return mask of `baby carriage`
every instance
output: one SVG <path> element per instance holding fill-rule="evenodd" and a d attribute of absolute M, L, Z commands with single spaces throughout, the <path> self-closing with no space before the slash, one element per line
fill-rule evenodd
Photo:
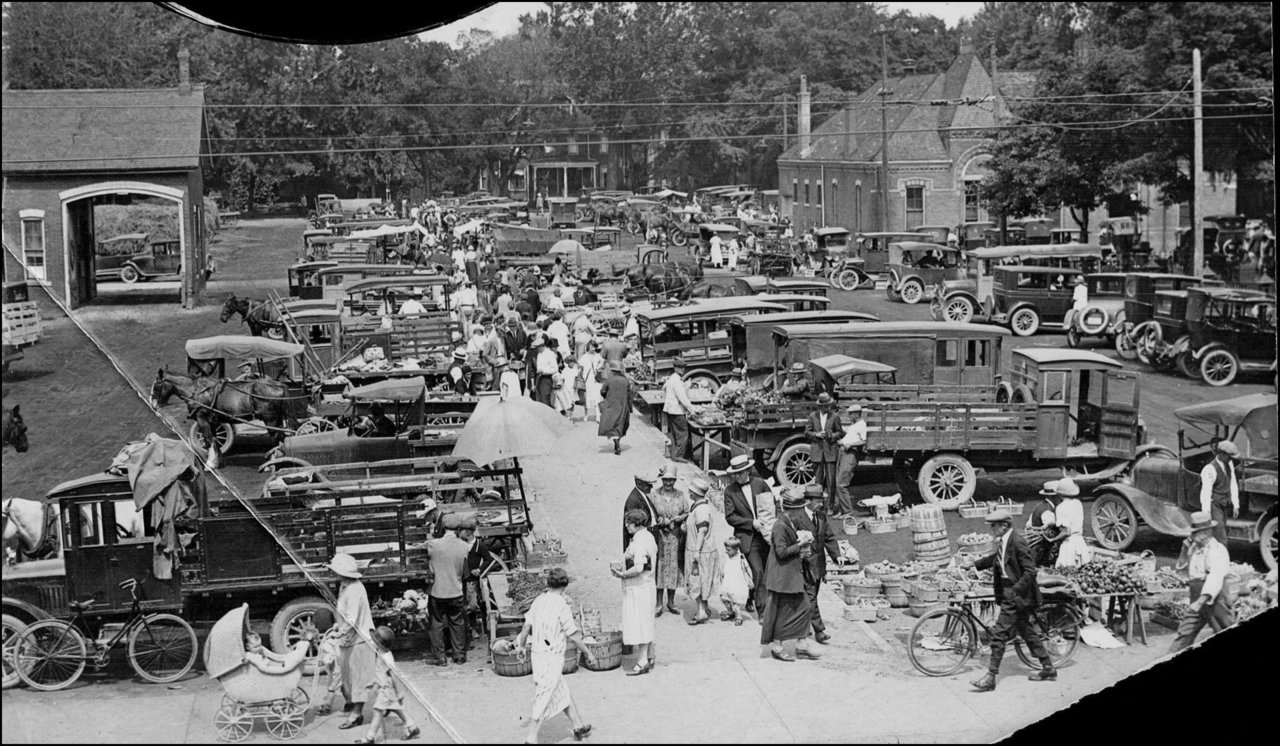
<path fill-rule="evenodd" d="M 248 605 L 244 604 L 224 615 L 213 627 L 206 644 L 207 655 L 206 668 L 208 674 L 222 685 L 224 694 L 220 707 L 214 716 L 214 725 L 220 740 L 240 742 L 250 735 L 256 718 L 263 718 L 272 737 L 288 739 L 296 737 L 302 729 L 310 698 L 300 686 L 309 644 L 308 640 L 299 641 L 289 653 L 277 656 L 246 655 L 245 639 L 247 632 Z"/>

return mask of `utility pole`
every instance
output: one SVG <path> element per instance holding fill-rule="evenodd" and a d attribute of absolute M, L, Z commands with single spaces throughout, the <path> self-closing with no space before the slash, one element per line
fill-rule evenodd
<path fill-rule="evenodd" d="M 881 142 L 880 195 L 881 231 L 889 231 L 889 204 L 888 200 L 889 178 L 888 138 L 887 119 L 887 97 L 890 93 L 887 86 L 887 27 L 882 25 L 879 30 L 882 42 L 882 87 L 879 93 L 880 99 L 881 129 Z"/>
<path fill-rule="evenodd" d="M 782 143 L 782 149 L 784 152 L 787 148 L 788 128 L 788 107 L 789 103 L 787 94 L 783 94 L 782 99 L 782 118 L 783 122 Z"/>
<path fill-rule="evenodd" d="M 1204 270 L 1204 214 L 1203 172 L 1204 168 L 1203 135 L 1202 85 L 1201 74 L 1201 53 L 1197 47 L 1192 53 L 1193 94 L 1194 116 L 1192 174 L 1193 186 L 1192 209 L 1193 224 L 1192 229 L 1192 265 L 1188 274 L 1202 278 Z"/>

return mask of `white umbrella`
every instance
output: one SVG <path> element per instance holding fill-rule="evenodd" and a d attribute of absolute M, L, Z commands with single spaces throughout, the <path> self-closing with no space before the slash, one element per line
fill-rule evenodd
<path fill-rule="evenodd" d="M 580 242 L 572 239 L 562 239 L 551 246 L 547 253 L 556 254 L 565 254 L 563 255 L 573 254 L 585 248 Z"/>
<path fill-rule="evenodd" d="M 457 226 L 453 229 L 453 233 L 456 238 L 460 238 L 466 233 L 476 231 L 483 226 L 483 221 L 479 219 L 473 219 Z"/>
<path fill-rule="evenodd" d="M 572 429 L 572 423 L 548 406 L 520 396 L 516 391 L 507 396 L 505 391 L 501 396 L 482 395 L 460 434 L 453 450 L 453 456 L 469 459 L 479 465 L 488 465 L 502 459 L 547 454 L 560 438 Z"/>

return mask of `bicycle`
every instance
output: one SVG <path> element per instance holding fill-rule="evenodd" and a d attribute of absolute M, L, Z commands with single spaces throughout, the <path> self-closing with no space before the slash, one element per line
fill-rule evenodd
<path fill-rule="evenodd" d="M 937 677 L 955 674 L 979 651 L 979 627 L 989 640 L 991 629 L 973 610 L 973 601 L 994 601 L 994 596 L 967 596 L 963 599 L 952 599 L 947 608 L 934 609 L 921 617 L 913 627 L 908 642 L 908 653 L 913 666 L 925 675 Z M 1044 633 L 1044 646 L 1056 668 L 1072 657 L 1079 642 L 1079 629 L 1085 618 L 1073 600 L 1049 600 L 1031 615 Z M 1021 637 L 1014 637 L 1013 644 L 1019 659 L 1029 667 L 1039 667 L 1039 662 L 1032 659 Z"/>
<path fill-rule="evenodd" d="M 92 663 L 96 671 L 108 665 L 110 651 L 127 636 L 127 653 L 130 665 L 141 678 L 152 683 L 169 683 L 177 680 L 190 671 L 195 662 L 198 646 L 197 638 L 191 626 L 178 616 L 166 613 L 147 614 L 142 609 L 136 592 L 137 579 L 128 579 L 118 585 L 129 592 L 133 601 L 130 616 L 116 634 L 105 642 L 98 639 L 84 613 L 92 608 L 95 600 L 73 602 L 68 606 L 74 615 L 71 620 L 49 619 L 33 623 L 19 636 L 13 648 L 13 662 L 20 680 L 36 690 L 54 691 L 66 688 L 79 679 L 87 664 Z M 88 652 L 87 638 L 92 640 L 92 653 Z"/>

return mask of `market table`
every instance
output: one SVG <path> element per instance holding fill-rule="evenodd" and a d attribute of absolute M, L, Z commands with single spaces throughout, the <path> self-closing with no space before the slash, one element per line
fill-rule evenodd
<path fill-rule="evenodd" d="M 662 388 L 637 391 L 634 398 L 639 402 L 632 402 L 640 408 L 642 413 L 648 415 L 655 428 L 665 434 L 664 419 L 662 410 L 665 402 L 665 393 Z M 696 405 L 709 404 L 714 398 L 713 393 L 705 389 L 696 389 L 688 391 L 690 402 Z"/>
<path fill-rule="evenodd" d="M 711 459 L 714 452 L 722 451 L 730 457 L 732 456 L 729 434 L 731 430 L 731 425 L 727 423 L 707 424 L 701 424 L 691 419 L 689 425 L 691 444 L 695 463 L 700 461 L 703 472 L 709 471 Z"/>
<path fill-rule="evenodd" d="M 1139 603 L 1140 592 L 1122 593 L 1080 594 L 1079 598 L 1087 602 L 1102 613 L 1103 601 L 1107 602 L 1105 613 L 1105 624 L 1110 627 L 1117 621 L 1123 621 L 1125 644 L 1132 644 L 1135 627 L 1144 646 L 1148 644 L 1146 630 Z"/>

